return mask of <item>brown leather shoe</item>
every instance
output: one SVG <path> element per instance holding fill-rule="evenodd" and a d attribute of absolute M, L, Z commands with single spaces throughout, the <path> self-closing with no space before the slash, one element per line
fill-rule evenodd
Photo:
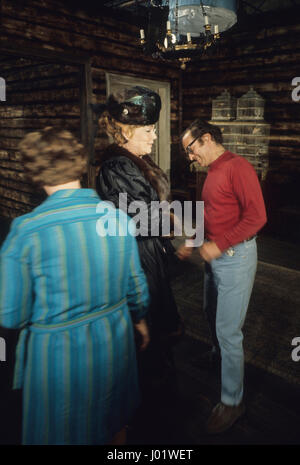
<path fill-rule="evenodd" d="M 222 433 L 230 428 L 245 412 L 245 406 L 242 401 L 238 406 L 227 406 L 221 402 L 216 405 L 212 411 L 211 415 L 208 420 L 206 425 L 206 429 L 207 433 L 212 434 Z"/>

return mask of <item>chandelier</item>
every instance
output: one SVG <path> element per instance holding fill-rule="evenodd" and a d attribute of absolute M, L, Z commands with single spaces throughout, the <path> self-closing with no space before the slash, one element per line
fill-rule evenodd
<path fill-rule="evenodd" d="M 220 33 L 224 32 L 234 25 L 237 21 L 236 10 L 236 0 L 150 0 L 147 6 L 148 10 L 148 20 L 147 31 L 140 29 L 140 43 L 145 54 L 150 54 L 155 58 L 161 58 L 167 60 L 179 60 L 182 69 L 186 69 L 186 64 L 191 61 L 197 59 L 210 50 L 214 49 L 220 38 Z"/>

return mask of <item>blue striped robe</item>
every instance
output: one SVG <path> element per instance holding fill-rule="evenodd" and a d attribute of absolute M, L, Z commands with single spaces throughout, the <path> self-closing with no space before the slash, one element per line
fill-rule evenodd
<path fill-rule="evenodd" d="M 135 238 L 127 232 L 129 218 L 122 212 L 101 201 L 95 191 L 88 189 L 69 189 L 55 192 L 32 212 L 15 219 L 0 252 L 0 325 L 7 328 L 22 328 L 17 348 L 14 382 L 14 388 L 23 388 L 23 444 L 105 444 L 129 421 L 139 401 L 135 347 L 132 320 L 139 321 L 146 313 L 149 298 L 147 284 L 141 267 Z M 117 235 L 105 235 L 109 217 L 115 220 Z"/>

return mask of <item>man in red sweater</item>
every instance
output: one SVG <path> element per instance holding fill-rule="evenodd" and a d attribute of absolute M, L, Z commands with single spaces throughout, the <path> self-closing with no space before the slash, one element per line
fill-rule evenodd
<path fill-rule="evenodd" d="M 190 159 L 196 161 L 203 167 L 210 167 L 203 188 L 205 241 L 198 250 L 205 262 L 204 289 L 204 307 L 212 334 L 213 346 L 211 356 L 216 360 L 221 359 L 221 402 L 215 406 L 207 423 L 207 433 L 220 433 L 230 428 L 245 411 L 243 400 L 244 359 L 242 330 L 253 286 L 257 264 L 256 233 L 266 224 L 266 211 L 260 185 L 255 170 L 247 160 L 226 150 L 223 145 L 222 133 L 218 127 L 197 119 L 187 128 L 182 137 L 183 147 Z M 180 258 L 185 260 L 192 252 L 193 248 L 184 246 L 176 252 Z"/>

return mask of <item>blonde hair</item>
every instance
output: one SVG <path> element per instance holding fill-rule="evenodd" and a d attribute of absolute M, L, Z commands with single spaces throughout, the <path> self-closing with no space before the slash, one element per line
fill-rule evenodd
<path fill-rule="evenodd" d="M 127 141 L 126 137 L 131 138 L 135 129 L 142 126 L 136 125 L 130 125 L 121 123 L 114 119 L 108 112 L 109 111 L 104 111 L 99 119 L 98 123 L 100 130 L 104 131 L 107 135 L 111 136 L 116 144 L 121 145 L 125 144 Z"/>
<path fill-rule="evenodd" d="M 67 183 L 79 179 L 87 171 L 87 158 L 83 145 L 78 142 L 71 132 L 63 129 L 57 129 L 53 127 L 47 127 L 42 130 L 28 133 L 20 143 L 19 147 L 26 172 L 31 181 L 40 186 L 48 185 L 53 186 Z"/>

